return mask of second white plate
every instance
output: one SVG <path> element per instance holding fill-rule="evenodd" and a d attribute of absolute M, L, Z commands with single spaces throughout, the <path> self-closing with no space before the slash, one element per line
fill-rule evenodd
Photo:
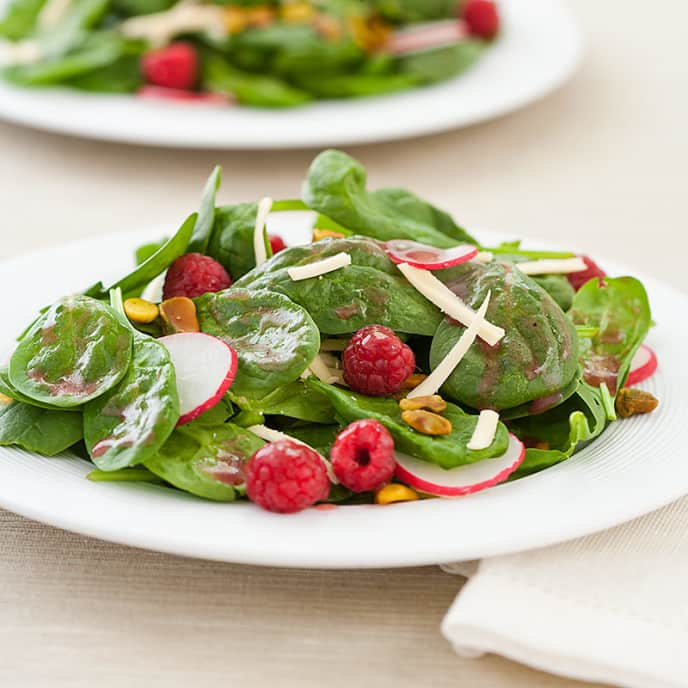
<path fill-rule="evenodd" d="M 130 96 L 87 94 L 65 89 L 18 89 L 0 81 L 0 118 L 36 128 L 89 138 L 158 146 L 225 149 L 265 149 L 311 147 L 369 143 L 411 137 L 469 125 L 508 113 L 542 97 L 564 82 L 574 71 L 582 56 L 582 39 L 564 0 L 499 0 L 504 23 L 502 35 L 476 66 L 463 75 L 447 82 L 394 95 L 354 100 L 326 101 L 291 110 L 264 110 L 242 107 L 213 107 L 164 101 L 153 103 Z"/>

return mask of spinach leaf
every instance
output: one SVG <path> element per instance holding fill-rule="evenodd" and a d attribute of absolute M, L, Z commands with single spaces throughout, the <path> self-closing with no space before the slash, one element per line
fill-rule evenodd
<path fill-rule="evenodd" d="M 303 89 L 320 98 L 353 98 L 392 93 L 408 89 L 418 84 L 418 79 L 411 74 L 367 74 L 363 73 L 345 74 L 327 74 L 306 73 L 293 76 L 296 83 Z"/>
<path fill-rule="evenodd" d="M 193 422 L 176 429 L 158 452 L 145 461 L 145 466 L 152 472 L 178 488 L 204 498 L 222 502 L 230 502 L 243 492 L 245 463 L 255 451 L 264 445 L 264 441 L 249 431 L 229 423 L 216 426 L 209 426 Z"/>
<path fill-rule="evenodd" d="M 283 432 L 307 444 L 324 456 L 328 456 L 331 448 L 338 434 L 342 430 L 341 425 L 337 424 L 328 425 L 318 424 L 309 424 L 288 428 Z"/>
<path fill-rule="evenodd" d="M 454 236 L 449 236 L 445 233 L 446 219 L 442 220 L 442 226 L 438 227 L 427 220 L 439 212 L 444 219 L 448 216 L 409 193 L 397 190 L 370 193 L 366 188 L 367 173 L 360 163 L 341 151 L 327 150 L 317 156 L 311 165 L 303 190 L 304 201 L 313 209 L 349 229 L 361 234 L 385 241 L 393 239 L 407 238 L 442 248 L 454 246 L 457 242 Z M 399 198 L 405 193 L 408 207 L 399 209 L 397 205 Z M 414 209 L 412 215 L 407 214 L 409 206 Z M 422 220 L 419 216 L 419 210 L 424 207 Z"/>
<path fill-rule="evenodd" d="M 125 54 L 110 63 L 69 79 L 66 83 L 70 86 L 77 89 L 90 92 L 125 93 L 133 93 L 144 84 L 140 64 L 140 59 L 138 55 Z"/>
<path fill-rule="evenodd" d="M 45 0 L 12 0 L 7 9 L 5 15 L 0 23 L 0 36 L 11 41 L 17 41 L 27 37 L 34 31 L 37 18 L 45 3 Z"/>
<path fill-rule="evenodd" d="M 110 291 L 119 289 L 126 295 L 130 294 L 143 287 L 169 267 L 175 260 L 185 253 L 196 223 L 197 215 L 194 213 L 188 217 L 176 233 L 142 263 L 131 272 L 114 283 L 111 287 L 105 288 L 101 282 L 94 285 L 85 292 L 87 296 L 91 296 L 100 299 L 104 299 Z"/>
<path fill-rule="evenodd" d="M 0 395 L 4 395 L 10 399 L 41 408 L 50 410 L 79 411 L 81 410 L 77 407 L 63 408 L 61 409 L 53 404 L 46 403 L 32 399 L 15 389 L 9 378 L 9 371 L 7 365 L 0 368 Z"/>
<path fill-rule="evenodd" d="M 380 324 L 402 333 L 433 336 L 441 317 L 439 310 L 422 296 L 404 279 L 367 266 L 352 265 L 318 277 L 294 282 L 289 276 L 286 267 L 251 284 L 251 289 L 264 289 L 283 293 L 308 311 L 322 333 L 332 335 L 352 333 L 368 324 Z"/>
<path fill-rule="evenodd" d="M 192 235 L 186 250 L 188 253 L 195 252 L 205 254 L 208 246 L 213 228 L 215 217 L 215 201 L 216 195 L 221 183 L 222 167 L 216 166 L 211 173 L 207 181 L 202 194 L 201 204 Z"/>
<path fill-rule="evenodd" d="M 311 100 L 311 96 L 306 92 L 290 85 L 285 81 L 273 76 L 261 75 L 242 70 L 232 65 L 224 58 L 208 52 L 204 57 L 202 63 L 203 76 L 202 80 L 208 90 L 228 94 L 234 96 L 240 104 L 272 108 L 293 107 L 303 104 Z"/>
<path fill-rule="evenodd" d="M 257 211 L 257 202 L 220 207 L 216 210 L 213 228 L 207 250 L 208 254 L 223 265 L 235 281 L 255 267 L 255 256 L 253 244 L 253 240 Z M 265 243 L 267 255 L 271 255 L 269 240 L 265 231 Z"/>
<path fill-rule="evenodd" d="M 465 40 L 455 44 L 412 53 L 399 58 L 398 67 L 402 74 L 414 80 L 418 83 L 434 83 L 445 80 L 458 75 L 470 68 L 482 55 L 488 44 L 479 40 Z"/>
<path fill-rule="evenodd" d="M 305 384 L 301 381 L 296 381 L 276 389 L 265 397 L 258 399 L 247 399 L 243 396 L 237 400 L 238 404 L 243 411 L 249 411 L 261 414 L 263 416 L 269 415 L 282 416 L 311 423 L 330 424 L 335 422 L 334 410 L 327 397 L 317 390 Z"/>
<path fill-rule="evenodd" d="M 28 451 L 33 451 L 45 456 L 54 456 L 64 451 L 83 438 L 81 414 L 55 410 L 50 410 L 14 401 L 7 403 L 0 403 L 0 445 L 11 445 L 18 446 Z"/>
<path fill-rule="evenodd" d="M 554 274 L 552 275 L 542 275 L 533 277 L 534 281 L 538 283 L 555 301 L 563 311 L 568 311 L 572 305 L 575 292 L 571 284 L 565 275 L 560 275 Z"/>
<path fill-rule="evenodd" d="M 171 8 L 175 4 L 176 0 L 113 0 L 113 8 L 120 14 L 127 16 L 136 16 L 161 12 Z"/>
<path fill-rule="evenodd" d="M 575 295 L 570 315 L 575 325 L 597 328 L 597 334 L 591 338 L 581 338 L 580 360 L 583 367 L 583 376 L 588 384 L 598 387 L 604 382 L 613 396 L 624 385 L 634 354 L 646 336 L 651 323 L 651 312 L 646 292 L 641 282 L 632 277 L 606 278 L 601 282 L 597 279 L 589 280 Z"/>
<path fill-rule="evenodd" d="M 158 451 L 174 429 L 180 414 L 175 371 L 168 351 L 162 343 L 131 328 L 133 336 L 133 354 L 130 365 L 120 383 L 110 391 L 88 403 L 84 408 L 84 434 L 86 446 L 93 461 L 99 469 L 107 471 L 142 463 Z M 123 322 L 127 322 L 122 309 L 121 292 L 113 291 L 111 297 L 114 308 Z"/>
<path fill-rule="evenodd" d="M 372 0 L 371 4 L 384 16 L 399 23 L 409 23 L 451 18 L 455 17 L 457 4 L 455 0 Z"/>
<path fill-rule="evenodd" d="M 540 413 L 562 402 L 567 394 L 573 394 L 578 373 L 578 337 L 572 324 L 550 296 L 536 283 L 511 265 L 494 262 L 486 265 L 470 262 L 437 273 L 452 291 L 476 310 L 491 290 L 487 319 L 505 330 L 505 337 L 492 348 L 479 338 L 470 349 L 445 383 L 443 390 L 448 397 L 473 408 L 493 408 L 501 411 L 527 405 L 522 413 Z M 436 331 L 430 353 L 430 363 L 433 370 L 456 343 L 466 328 L 445 318 Z"/>
<path fill-rule="evenodd" d="M 18 344 L 9 364 L 9 378 L 12 386 L 21 393 L 39 402 L 60 407 L 78 406 L 101 395 L 118 383 L 125 374 L 131 358 L 132 339 L 129 329 L 121 323 L 110 308 L 96 300 L 85 296 L 72 296 L 59 301 L 40 317 Z"/>
<path fill-rule="evenodd" d="M 443 415 L 452 423 L 452 434 L 440 437 L 433 437 L 416 432 L 402 421 L 400 408 L 396 400 L 379 397 L 368 397 L 308 378 L 307 382 L 328 396 L 340 421 L 344 424 L 360 419 L 373 418 L 381 422 L 392 434 L 397 450 L 438 465 L 447 469 L 502 455 L 506 451 L 508 443 L 508 433 L 505 426 L 500 423 L 492 444 L 485 450 L 468 450 L 467 445 L 471 438 L 479 416 L 470 415 L 451 403 Z"/>
<path fill-rule="evenodd" d="M 233 397 L 260 398 L 280 387 L 296 381 L 318 352 L 320 341 L 318 329 L 307 312 L 282 294 L 236 288 L 231 288 L 222 292 L 205 294 L 196 300 L 197 310 L 201 331 L 220 337 L 229 343 L 235 350 L 239 359 L 237 374 L 232 386 Z"/>
<path fill-rule="evenodd" d="M 244 276 L 235 286 L 244 288 L 261 289 L 283 293 L 307 310 L 323 334 L 345 334 L 353 332 L 368 324 L 381 324 L 403 333 L 432 336 L 441 319 L 438 309 L 415 290 L 399 273 L 384 251 L 380 243 L 363 237 L 328 239 L 305 246 L 292 247 L 276 254 L 273 258 Z M 316 278 L 293 282 L 288 273 L 288 267 L 306 265 L 341 252 L 346 252 L 351 256 L 352 265 Z"/>
<path fill-rule="evenodd" d="M 527 447 L 525 459 L 512 478 L 517 478 L 537 472 L 569 458 L 581 444 L 590 441 L 601 434 L 607 423 L 606 414 L 597 389 L 581 382 L 576 394 L 561 405 L 541 415 L 527 417 L 509 423 L 509 429 L 525 442 L 526 446 L 541 443 L 546 445 L 540 448 L 531 446 Z"/>
<path fill-rule="evenodd" d="M 87 479 L 96 482 L 143 482 L 165 484 L 165 481 L 147 469 L 142 467 L 126 468 L 111 471 L 102 471 L 96 468 L 86 475 Z"/>

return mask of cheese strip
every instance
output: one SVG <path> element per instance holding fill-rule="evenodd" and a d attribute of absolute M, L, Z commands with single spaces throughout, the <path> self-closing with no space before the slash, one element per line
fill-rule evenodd
<path fill-rule="evenodd" d="M 256 220 L 254 229 L 253 242 L 254 251 L 256 266 L 260 265 L 267 260 L 267 253 L 265 245 L 265 241 L 264 230 L 267 218 L 270 212 L 273 202 L 271 198 L 265 197 L 259 202 L 256 216 Z"/>
<path fill-rule="evenodd" d="M 324 464 L 327 472 L 328 477 L 331 483 L 336 484 L 339 482 L 335 475 L 330 462 L 321 454 L 308 444 L 286 434 L 263 425 L 256 425 L 246 428 L 248 430 L 267 442 L 274 442 L 282 440 L 289 440 L 303 446 L 307 447 L 316 453 L 320 457 Z"/>
<path fill-rule="evenodd" d="M 36 24 L 41 29 L 49 29 L 56 25 L 63 17 L 69 8 L 72 0 L 48 0 L 43 6 L 37 18 Z"/>
<path fill-rule="evenodd" d="M 340 379 L 340 376 L 336 374 L 336 371 L 331 370 L 323 356 L 318 353 L 308 367 L 308 368 L 319 380 L 327 384 L 332 384 L 336 382 Z"/>
<path fill-rule="evenodd" d="M 470 440 L 466 447 L 470 450 L 480 450 L 487 449 L 492 444 L 497 430 L 499 419 L 499 414 L 493 410 L 485 409 L 480 412 L 477 424 Z"/>
<path fill-rule="evenodd" d="M 408 281 L 422 294 L 445 313 L 468 328 L 478 315 L 469 307 L 445 285 L 429 271 L 416 268 L 405 263 L 396 265 Z M 482 318 L 478 332 L 478 336 L 491 346 L 497 344 L 505 335 L 503 328 L 494 325 Z"/>
<path fill-rule="evenodd" d="M 490 299 L 490 291 L 477 312 L 473 320 L 449 352 L 428 377 L 410 392 L 406 397 L 410 398 L 435 395 L 446 381 L 468 351 L 475 340 L 481 325 L 485 322 L 484 318 Z"/>
<path fill-rule="evenodd" d="M 289 277 L 294 281 L 299 281 L 319 276 L 342 268 L 351 265 L 351 257 L 348 253 L 342 252 L 337 254 L 316 262 L 301 266 L 292 267 L 287 270 Z"/>
<path fill-rule="evenodd" d="M 587 269 L 585 262 L 580 258 L 570 258 L 568 259 L 546 259 L 522 262 L 515 265 L 519 270 L 527 275 L 560 274 L 565 274 L 579 272 L 583 271 Z"/>
<path fill-rule="evenodd" d="M 492 262 L 494 259 L 494 254 L 489 251 L 481 251 L 472 259 L 474 263 L 475 262 L 484 264 Z"/>

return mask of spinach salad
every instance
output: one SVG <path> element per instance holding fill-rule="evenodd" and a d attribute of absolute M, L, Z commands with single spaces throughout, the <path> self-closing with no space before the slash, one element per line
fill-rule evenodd
<path fill-rule="evenodd" d="M 316 504 L 391 503 L 435 496 L 460 496 L 535 473 L 566 460 L 622 417 L 654 410 L 658 400 L 631 385 L 653 373 L 657 358 L 643 342 L 652 323 L 647 295 L 641 282 L 631 276 L 609 277 L 590 259 L 565 252 L 525 251 L 517 241 L 487 248 L 441 210 L 404 188 L 369 189 L 363 165 L 340 151 L 328 150 L 315 157 L 303 185 L 303 198 L 216 206 L 221 169 L 215 168 L 204 189 L 201 205 L 170 238 L 136 250 L 137 266 L 112 284 L 98 282 L 35 313 L 0 375 L 0 442 L 51 457 L 70 449 L 93 463 L 92 481 L 153 482 L 219 502 L 247 498 L 272 511 L 296 511 Z M 314 217 L 311 243 L 286 247 L 280 236 L 267 234 L 266 216 L 278 227 L 281 212 L 311 210 Z"/>
<path fill-rule="evenodd" d="M 499 17 L 495 3 L 490 0 L 11 0 L 0 24 L 0 38 L 9 42 L 3 77 L 13 84 L 28 87 L 62 86 L 87 92 L 120 93 L 212 104 L 234 103 L 264 108 L 289 108 L 320 99 L 351 98 L 391 93 L 448 80 L 470 68 L 499 34 Z"/>

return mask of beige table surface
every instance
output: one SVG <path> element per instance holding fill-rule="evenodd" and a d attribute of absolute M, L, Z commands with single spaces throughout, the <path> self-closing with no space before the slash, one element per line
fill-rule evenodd
<path fill-rule="evenodd" d="M 67 686 L 369 686 L 571 687 L 582 684 L 541 674 L 495 657 L 475 661 L 456 658 L 439 634 L 439 622 L 461 583 L 435 568 L 392 571 L 344 572 L 282 571 L 195 561 L 111 545 L 43 526 L 0 511 L 0 686 Z M 688 291 L 687 251 L 688 67 L 685 45 L 688 6 L 681 0 L 634 4 L 619 0 L 579 0 L 573 4 L 590 41 L 587 60 L 577 77 L 559 93 L 513 116 L 466 130 L 402 143 L 349 149 L 367 164 L 374 185 L 405 184 L 451 210 L 467 225 L 498 228 L 520 236 L 571 242 L 659 276 Z M 0 259 L 72 239 L 148 226 L 172 227 L 196 204 L 203 180 L 215 161 L 225 166 L 221 200 L 244 200 L 267 194 L 277 197 L 294 195 L 312 152 L 254 153 L 179 152 L 86 142 L 0 125 Z"/>

